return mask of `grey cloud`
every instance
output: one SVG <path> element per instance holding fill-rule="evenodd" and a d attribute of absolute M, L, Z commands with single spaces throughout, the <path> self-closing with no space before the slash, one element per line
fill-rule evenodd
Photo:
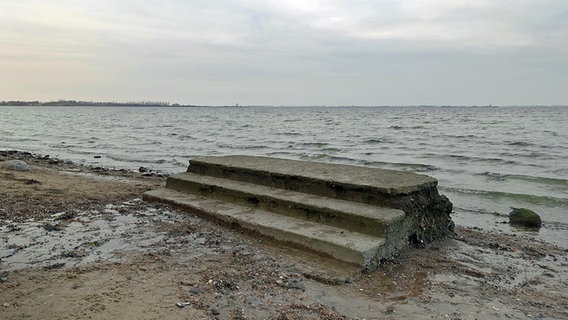
<path fill-rule="evenodd" d="M 1 82 L 9 94 L 0 99 L 46 99 L 72 97 L 77 99 L 132 100 L 142 99 L 203 104 L 272 104 L 505 104 L 566 103 L 568 96 L 562 85 L 568 81 L 566 57 L 568 31 L 568 4 L 563 1 L 498 1 L 459 2 L 437 1 L 350 1 L 250 0 L 196 1 L 167 0 L 156 2 L 127 0 L 121 1 L 21 1 L 0 3 L 0 38 L 4 42 L 0 52 Z"/>

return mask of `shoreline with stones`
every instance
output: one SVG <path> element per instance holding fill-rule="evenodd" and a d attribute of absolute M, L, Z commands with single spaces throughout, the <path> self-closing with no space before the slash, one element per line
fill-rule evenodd
<path fill-rule="evenodd" d="M 90 167 L 21 151 L 0 151 L 0 161 L 20 160 L 29 165 L 29 171 L 21 172 L 0 167 L 0 228 L 2 236 L 0 251 L 0 319 L 38 318 L 82 319 L 134 318 L 139 319 L 404 319 L 429 318 L 468 319 L 568 319 L 568 276 L 564 271 L 568 265 L 567 250 L 532 239 L 529 234 L 507 235 L 457 227 L 455 237 L 427 244 L 423 249 L 410 248 L 375 272 L 362 273 L 330 261 L 271 243 L 174 209 L 166 205 L 141 201 L 142 192 L 163 186 L 166 178 L 159 173 Z"/>

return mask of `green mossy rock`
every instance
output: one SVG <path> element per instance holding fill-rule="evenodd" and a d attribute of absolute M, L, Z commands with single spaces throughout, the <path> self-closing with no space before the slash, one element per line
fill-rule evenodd
<path fill-rule="evenodd" d="M 509 219 L 511 224 L 523 226 L 533 228 L 541 228 L 541 218 L 538 214 L 531 210 L 524 208 L 514 208 L 509 214 Z"/>

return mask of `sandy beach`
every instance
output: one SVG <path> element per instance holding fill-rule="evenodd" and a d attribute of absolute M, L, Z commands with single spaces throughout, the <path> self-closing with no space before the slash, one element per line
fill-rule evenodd
<path fill-rule="evenodd" d="M 534 240 L 529 232 L 521 230 L 514 234 L 492 233 L 476 228 L 457 228 L 455 237 L 428 244 L 423 249 L 410 248 L 375 272 L 366 273 L 240 232 L 188 214 L 162 204 L 143 202 L 142 192 L 164 186 L 166 179 L 161 174 L 90 167 L 22 152 L 1 151 L 0 161 L 24 160 L 31 168 L 24 173 L 0 167 L 0 319 L 381 319 L 568 319 L 568 250 Z"/>

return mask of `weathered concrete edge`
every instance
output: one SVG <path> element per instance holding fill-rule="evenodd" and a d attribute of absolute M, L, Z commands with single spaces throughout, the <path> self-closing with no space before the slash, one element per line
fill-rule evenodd
<path fill-rule="evenodd" d="M 272 190 L 282 190 L 241 181 L 236 182 L 222 178 L 199 175 L 185 172 L 169 176 L 165 187 L 178 191 L 191 193 L 220 200 L 279 213 L 284 215 L 321 223 L 365 234 L 384 237 L 387 232 L 392 229 L 392 225 L 399 225 L 405 218 L 405 214 L 402 210 L 385 207 L 381 207 L 343 200 L 285 190 L 286 196 L 276 193 Z M 376 215 L 368 213 L 369 209 L 375 212 L 380 211 L 385 215 Z M 318 217 L 311 218 L 307 212 L 311 212 Z M 339 208 L 332 205 L 333 202 L 338 202 Z M 333 217 L 334 220 L 326 220 L 327 217 Z M 348 207 L 352 205 L 355 209 Z"/>
<path fill-rule="evenodd" d="M 352 190 L 358 193 L 362 192 L 383 194 L 389 196 L 405 195 L 426 188 L 437 188 L 437 180 L 429 176 L 413 173 L 368 167 L 344 165 L 329 163 L 304 161 L 264 157 L 240 156 L 236 159 L 248 160 L 259 160 L 277 164 L 281 162 L 291 164 L 304 164 L 314 166 L 319 169 L 325 168 L 331 171 L 350 168 L 357 171 L 369 171 L 369 173 L 412 176 L 416 177 L 419 182 L 396 186 L 382 186 L 367 184 L 362 184 L 334 179 L 332 177 L 322 178 L 316 174 L 312 175 L 309 170 L 300 175 L 276 166 L 272 167 L 261 166 L 253 168 L 243 164 L 223 163 L 223 160 L 231 159 L 231 155 L 223 157 L 198 157 L 190 160 L 187 172 L 192 172 L 200 174 L 221 177 L 254 183 L 268 185 L 274 187 L 338 198 L 345 199 L 344 195 L 346 191 Z M 348 198 L 346 200 L 357 201 Z"/>

